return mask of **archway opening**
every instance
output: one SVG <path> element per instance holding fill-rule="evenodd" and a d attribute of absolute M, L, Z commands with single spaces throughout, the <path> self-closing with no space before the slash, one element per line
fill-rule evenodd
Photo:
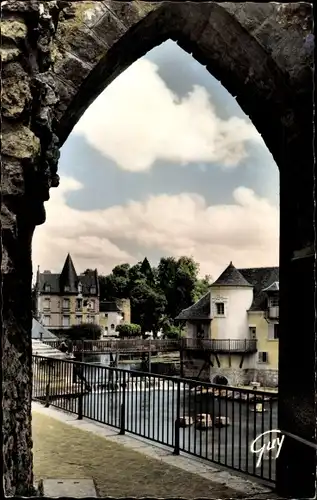
<path fill-rule="evenodd" d="M 216 375 L 213 380 L 212 383 L 218 385 L 220 385 L 224 386 L 229 384 L 227 377 L 220 375 Z"/>

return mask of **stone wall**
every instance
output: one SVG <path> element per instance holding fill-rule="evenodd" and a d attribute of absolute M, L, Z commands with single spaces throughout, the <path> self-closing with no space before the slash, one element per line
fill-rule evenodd
<path fill-rule="evenodd" d="M 56 2 L 45 2 L 45 8 L 41 9 L 35 1 L 23 2 L 1 2 L 2 14 L 1 26 L 2 92 L 1 116 L 2 120 L 2 173 L 1 192 L 2 258 L 1 262 L 2 280 L 2 298 L 3 346 L 2 356 L 3 426 L 3 466 L 4 488 L 6 496 L 28 496 L 33 494 L 31 419 L 31 354 L 32 305 L 31 296 L 32 264 L 31 259 L 31 242 L 35 225 L 45 221 L 43 201 L 48 199 L 50 187 L 57 184 L 56 172 L 59 152 L 57 139 L 51 130 L 52 120 L 51 106 L 57 101 L 53 78 L 49 76 L 51 39 L 54 31 L 53 16 L 57 14 Z"/>

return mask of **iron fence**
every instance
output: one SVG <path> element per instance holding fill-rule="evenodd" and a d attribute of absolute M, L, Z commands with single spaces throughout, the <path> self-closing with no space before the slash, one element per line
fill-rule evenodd
<path fill-rule="evenodd" d="M 139 338 L 135 339 L 112 339 L 90 340 L 72 340 L 72 348 L 74 352 L 105 352 L 116 351 L 127 352 L 170 351 L 178 351 L 182 349 L 195 350 L 209 350 L 213 352 L 247 352 L 251 353 L 257 351 L 257 339 L 199 339 L 195 338 L 167 339 L 144 339 Z M 58 349 L 61 344 L 62 340 L 54 340 L 42 338 L 43 343 Z"/>
<path fill-rule="evenodd" d="M 87 418 L 119 429 L 121 434 L 127 432 L 169 447 L 177 454 L 184 452 L 198 457 L 271 482 L 275 483 L 275 458 L 271 450 L 264 452 L 260 464 L 257 464 L 260 454 L 251 452 L 251 443 L 262 434 L 257 443 L 256 450 L 268 445 L 265 432 L 277 428 L 277 394 L 268 392 L 217 385 L 179 378 L 58 359 L 33 355 L 33 399 L 44 402 L 46 406 L 51 405 L 77 415 L 78 419 Z"/>

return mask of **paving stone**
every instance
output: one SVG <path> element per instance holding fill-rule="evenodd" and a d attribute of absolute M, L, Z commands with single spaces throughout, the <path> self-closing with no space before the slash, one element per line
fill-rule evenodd
<path fill-rule="evenodd" d="M 44 496 L 54 498 L 64 497 L 77 498 L 97 498 L 97 494 L 94 482 L 92 479 L 44 479 L 43 482 Z"/>

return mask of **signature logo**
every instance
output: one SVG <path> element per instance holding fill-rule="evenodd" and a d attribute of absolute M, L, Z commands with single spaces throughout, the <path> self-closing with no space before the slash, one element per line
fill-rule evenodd
<path fill-rule="evenodd" d="M 264 453 L 268 453 L 271 450 L 277 449 L 275 459 L 277 459 L 280 453 L 285 437 L 285 435 L 281 435 L 280 437 L 276 437 L 271 440 L 267 440 L 270 434 L 282 434 L 280 430 L 276 429 L 272 429 L 265 432 L 259 435 L 251 444 L 250 448 L 251 452 L 259 455 L 257 460 L 256 467 L 260 466 Z M 256 447 L 258 442 L 261 440 L 262 443 L 262 437 L 264 437 L 264 444 L 260 447 Z"/>

